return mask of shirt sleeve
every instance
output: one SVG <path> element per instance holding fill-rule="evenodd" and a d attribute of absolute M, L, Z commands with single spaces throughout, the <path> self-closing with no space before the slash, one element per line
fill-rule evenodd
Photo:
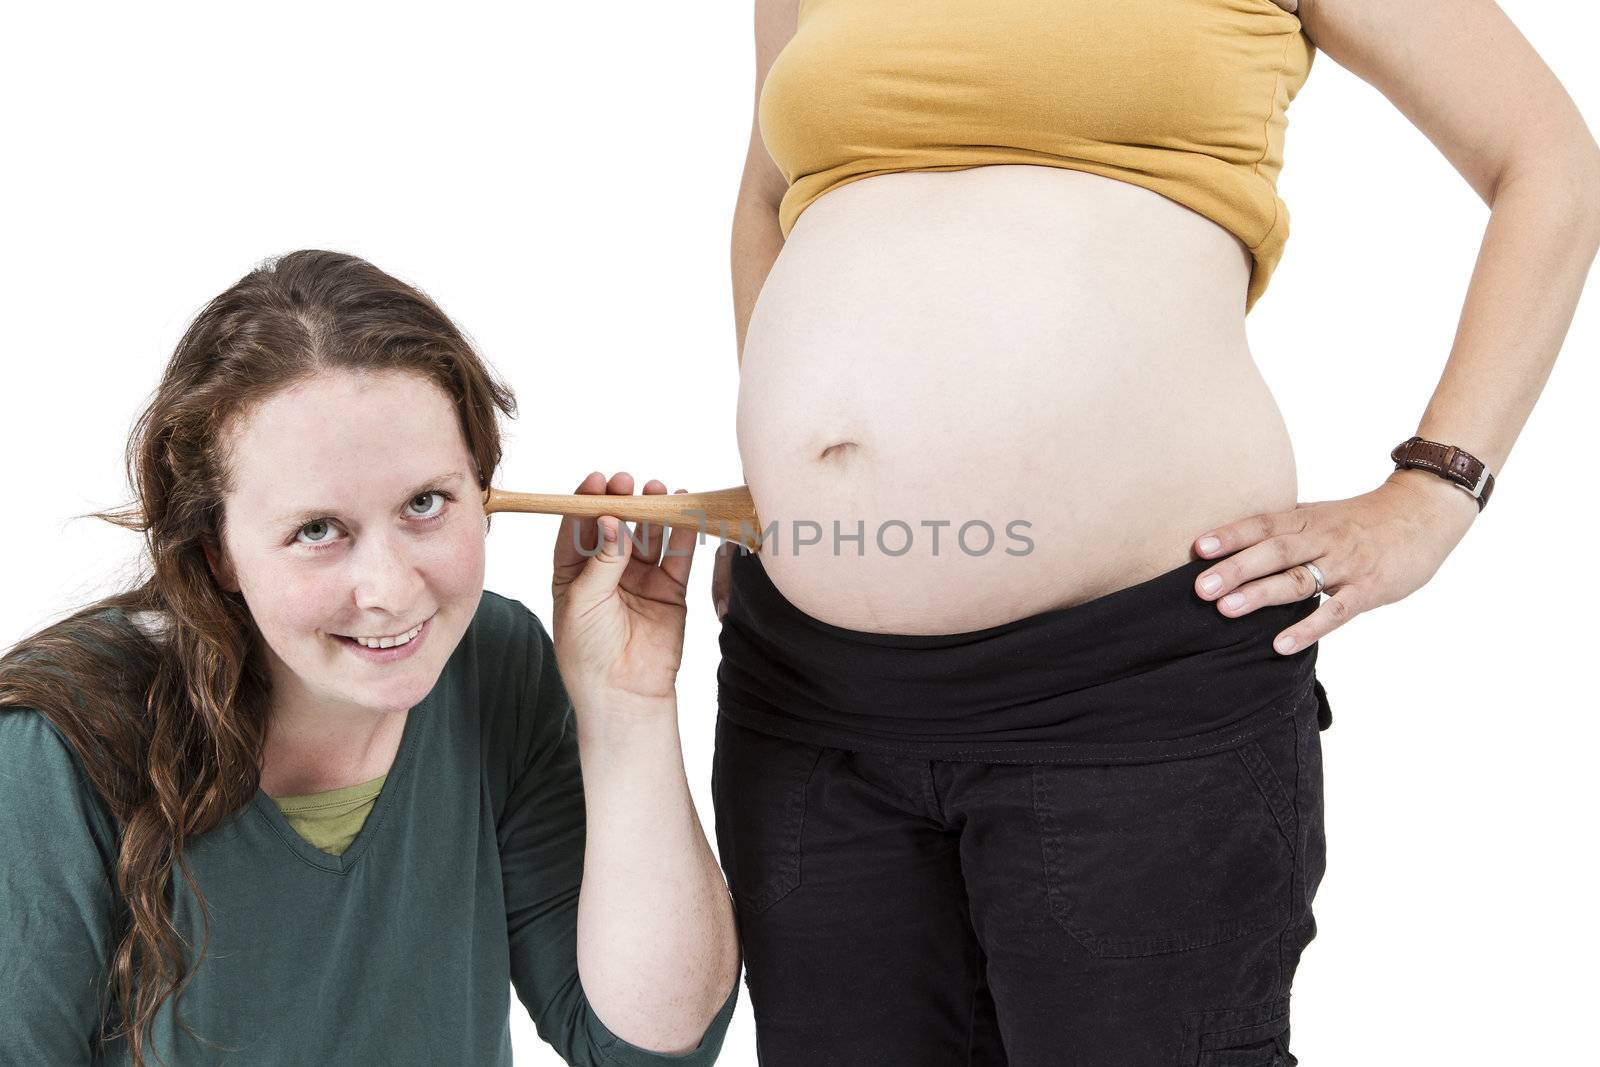
<path fill-rule="evenodd" d="M 91 1064 L 114 948 L 114 876 L 117 848 L 112 822 L 79 768 L 66 742 L 42 714 L 30 709 L 0 709 L 0 1021 L 0 1065 Z"/>
<path fill-rule="evenodd" d="M 654 1067 L 666 1064 L 694 1067 L 715 1063 L 737 1000 L 738 982 L 695 1049 L 681 1054 L 663 1054 L 632 1045 L 609 1031 L 591 1009 L 580 983 L 576 955 L 577 912 L 585 841 L 585 808 L 573 711 L 557 669 L 552 640 L 537 618 L 528 612 L 527 679 L 518 708 L 527 725 L 517 733 L 528 746 L 520 777 L 511 789 L 498 828 L 513 984 L 542 1038 L 574 1067 Z"/>

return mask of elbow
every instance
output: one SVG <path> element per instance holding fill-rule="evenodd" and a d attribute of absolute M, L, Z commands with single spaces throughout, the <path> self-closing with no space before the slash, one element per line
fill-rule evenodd
<path fill-rule="evenodd" d="M 1490 202 L 1491 210 L 1501 194 L 1522 185 L 1528 194 L 1554 210 L 1559 210 L 1574 234 L 1581 234 L 1600 243 L 1600 150 L 1586 132 L 1581 139 L 1564 144 L 1559 150 L 1519 156 L 1514 163 L 1504 168 L 1494 186 L 1494 195 Z"/>
<path fill-rule="evenodd" d="M 741 270 L 741 262 L 770 243 L 771 235 L 779 231 L 778 207 L 760 198 L 741 193 L 735 207 L 732 221 L 729 246 L 729 260 L 736 279 Z"/>
<path fill-rule="evenodd" d="M 703 985 L 700 995 L 692 999 L 692 1007 L 688 1006 L 677 1014 L 676 1024 L 669 1031 L 657 1035 L 669 1054 L 682 1055 L 699 1050 L 712 1043 L 719 1044 L 727 1027 L 737 995 L 742 967 L 742 956 L 736 934 L 731 934 L 715 950 L 716 965 L 712 972 L 716 977 Z"/>
<path fill-rule="evenodd" d="M 1596 152 L 1590 161 L 1588 171 L 1586 203 L 1588 211 L 1591 237 L 1600 245 L 1600 152 Z"/>
<path fill-rule="evenodd" d="M 739 233 L 745 226 L 754 225 L 763 228 L 780 229 L 781 201 L 775 201 L 763 195 L 742 191 L 735 205 L 733 229 L 736 241 Z"/>
<path fill-rule="evenodd" d="M 1572 184 L 1575 189 L 1579 212 L 1585 224 L 1590 237 L 1600 244 L 1600 147 L 1585 127 L 1574 148 L 1574 156 Z"/>
<path fill-rule="evenodd" d="M 1574 147 L 1573 184 L 1576 190 L 1580 213 L 1587 225 L 1587 233 L 1600 243 L 1600 147 L 1585 128 Z"/>

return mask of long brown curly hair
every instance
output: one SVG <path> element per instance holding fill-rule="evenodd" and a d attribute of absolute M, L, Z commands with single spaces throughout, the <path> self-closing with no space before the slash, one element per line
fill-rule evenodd
<path fill-rule="evenodd" d="M 128 1038 L 134 1067 L 144 1067 L 149 1030 L 163 1002 L 173 997 L 173 1010 L 207 950 L 210 911 L 184 857 L 185 845 L 252 801 L 259 786 L 270 696 L 261 636 L 241 595 L 220 588 L 203 553 L 222 545 L 223 500 L 230 487 L 222 443 L 230 420 L 287 387 L 325 371 L 402 371 L 424 376 L 453 399 L 480 488 L 487 489 L 502 457 L 497 411 L 515 417 L 514 396 L 477 355 L 471 343 L 427 295 L 352 255 L 304 249 L 265 262 L 205 306 L 182 336 L 148 405 L 134 424 L 125 459 L 134 502 L 93 516 L 143 534 L 145 553 L 135 587 L 94 602 L 19 642 L 0 657 L 0 713 L 26 708 L 41 712 L 66 740 L 116 825 L 119 847 L 115 876 L 119 926 L 98 1036 L 103 1043 Z M 192 963 L 167 901 L 177 869 L 200 903 L 205 935 Z M 152 612 L 165 623 L 157 639 L 127 621 Z"/>

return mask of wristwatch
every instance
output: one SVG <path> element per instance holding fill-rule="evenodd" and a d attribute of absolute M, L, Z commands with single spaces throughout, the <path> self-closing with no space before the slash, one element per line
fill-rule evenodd
<path fill-rule="evenodd" d="M 1454 446 L 1426 440 L 1418 436 L 1413 436 L 1395 447 L 1390 454 L 1396 465 L 1396 469 L 1411 468 L 1427 470 L 1459 486 L 1477 501 L 1480 513 L 1486 505 L 1496 480 L 1484 463 L 1469 453 Z"/>

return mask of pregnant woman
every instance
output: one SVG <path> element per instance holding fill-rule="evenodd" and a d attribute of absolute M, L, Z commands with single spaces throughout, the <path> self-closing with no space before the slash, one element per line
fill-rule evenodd
<path fill-rule="evenodd" d="M 305 250 L 255 270 L 204 308 L 180 343 L 128 449 L 137 507 L 109 517 L 146 535 L 149 578 L 22 641 L 0 660 L 0 1065 L 150 1064 L 511 1065 L 508 996 L 513 985 L 541 1035 L 571 1065 L 704 1067 L 716 1060 L 737 993 L 738 949 L 728 891 L 695 814 L 679 749 L 673 681 L 682 647 L 692 529 L 635 553 L 609 516 L 604 552 L 595 520 L 563 520 L 554 558 L 554 640 L 526 606 L 483 589 L 486 521 L 482 498 L 502 457 L 497 415 L 514 413 L 513 398 L 429 297 L 352 256 Z M 577 492 L 631 494 L 632 477 L 595 472 Z"/>
<path fill-rule="evenodd" d="M 1319 731 L 1332 717 L 1314 669 L 1318 640 L 1355 616 L 1420 589 L 1477 517 L 1554 361 L 1600 238 L 1600 151 L 1557 81 L 1488 0 L 992 0 L 756 0 L 757 111 L 733 227 L 732 266 L 740 361 L 738 446 L 767 539 L 760 552 L 720 556 L 714 590 L 722 620 L 715 792 L 721 858 L 734 892 L 763 1064 L 1048 1065 L 1289 1064 L 1289 999 L 1324 864 Z M 1494 210 L 1445 375 L 1389 478 L 1354 499 L 1301 503 L 1290 436 L 1247 346 L 1245 323 L 1284 253 L 1289 214 L 1276 192 L 1289 109 L 1320 48 L 1376 86 L 1434 142 Z"/>

